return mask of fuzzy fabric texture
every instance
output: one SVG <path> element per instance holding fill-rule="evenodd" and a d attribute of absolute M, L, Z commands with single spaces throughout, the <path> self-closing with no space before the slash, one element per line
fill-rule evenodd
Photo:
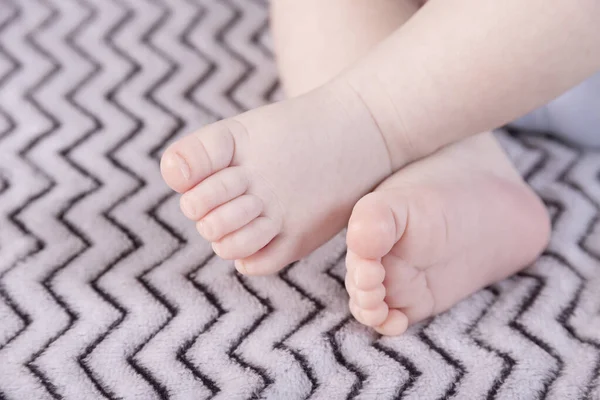
<path fill-rule="evenodd" d="M 342 234 L 306 259 L 269 278 L 246 278 L 235 273 L 231 263 L 219 260 L 178 210 L 178 199 L 159 178 L 158 158 L 169 141 L 207 123 L 277 99 L 279 94 L 268 34 L 266 4 L 259 0 L 0 0 L 0 399 L 345 399 L 580 399 L 600 399 L 600 225 L 600 153 L 580 150 L 549 138 L 500 133 L 501 140 L 532 186 L 542 195 L 553 215 L 554 233 L 549 249 L 528 271 L 479 292 L 437 318 L 414 327 L 401 338 L 382 338 L 350 319 L 343 285 L 345 245 Z"/>

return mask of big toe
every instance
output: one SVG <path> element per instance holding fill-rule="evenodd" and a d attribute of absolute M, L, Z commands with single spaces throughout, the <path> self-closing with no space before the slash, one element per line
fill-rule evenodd
<path fill-rule="evenodd" d="M 365 196 L 355 205 L 348 225 L 347 240 L 348 249 L 360 257 L 367 259 L 378 259 L 386 255 L 392 248 L 399 239 L 403 233 L 406 219 L 406 212 L 398 205 L 390 202 L 384 191 L 369 194 Z"/>
<path fill-rule="evenodd" d="M 188 190 L 212 174 L 228 166 L 232 160 L 235 148 L 235 121 L 219 121 L 181 139 L 169 146 L 162 157 L 160 166 L 163 179 L 175 191 L 182 193 Z"/>

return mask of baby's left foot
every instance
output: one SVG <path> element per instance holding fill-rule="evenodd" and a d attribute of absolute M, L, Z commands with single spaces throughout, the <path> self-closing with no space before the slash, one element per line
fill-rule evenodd
<path fill-rule="evenodd" d="M 390 174 L 393 161 L 387 148 L 387 143 L 359 96 L 347 86 L 340 83 L 327 85 L 305 95 L 244 113 L 208 126 L 176 142 L 166 150 L 161 163 L 162 174 L 167 184 L 182 194 L 181 207 L 185 215 L 198 223 L 199 233 L 213 244 L 213 249 L 221 258 L 234 260 L 239 272 L 255 275 L 273 273 L 311 252 L 343 229 L 356 202 Z"/>
<path fill-rule="evenodd" d="M 350 310 L 357 320 L 385 335 L 397 335 L 403 333 L 409 325 L 444 311 L 480 288 L 509 276 L 533 261 L 547 243 L 549 232 L 549 219 L 544 206 L 516 171 L 491 134 L 485 133 L 453 145 L 396 173 L 385 181 L 376 191 L 362 198 L 353 209 L 347 236 L 348 248 L 346 286 L 350 296 Z"/>

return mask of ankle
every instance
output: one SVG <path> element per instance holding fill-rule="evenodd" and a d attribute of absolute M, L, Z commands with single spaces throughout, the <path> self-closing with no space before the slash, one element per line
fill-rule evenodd
<path fill-rule="evenodd" d="M 396 105 L 386 89 L 373 77 L 366 78 L 353 76 L 345 76 L 351 74 L 345 74 L 336 79 L 337 84 L 346 87 L 346 91 L 356 99 L 362 109 L 362 113 L 366 114 L 376 127 L 386 146 L 393 171 L 396 171 L 411 162 L 428 154 L 426 150 L 411 132 L 407 125 L 406 120 L 401 112 L 401 108 Z"/>
<path fill-rule="evenodd" d="M 318 99 L 328 99 L 321 103 L 320 109 L 332 116 L 340 126 L 342 135 L 339 140 L 347 141 L 351 137 L 355 138 L 350 143 L 356 154 L 360 154 L 363 160 L 357 159 L 358 162 L 368 161 L 377 165 L 372 167 L 377 170 L 383 179 L 393 173 L 392 166 L 394 161 L 391 157 L 387 142 L 378 125 L 358 93 L 343 80 L 336 79 L 312 91 Z M 310 100 L 315 107 L 319 108 L 318 100 Z M 362 156 L 369 154 L 368 160 Z"/>

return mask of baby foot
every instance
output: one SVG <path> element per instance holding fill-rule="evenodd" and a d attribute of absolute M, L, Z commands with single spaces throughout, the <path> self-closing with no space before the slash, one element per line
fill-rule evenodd
<path fill-rule="evenodd" d="M 345 225 L 355 203 L 391 173 L 391 162 L 385 142 L 371 116 L 356 93 L 342 86 L 330 84 L 303 96 L 257 109 L 211 125 L 176 142 L 167 149 L 161 161 L 161 171 L 167 184 L 182 195 L 180 208 L 187 217 L 197 222 L 198 232 L 213 244 L 214 251 L 223 258 L 235 260 L 238 271 L 248 274 L 263 274 L 272 273 L 308 254 L 339 232 Z"/>
<path fill-rule="evenodd" d="M 350 298 L 350 310 L 357 320 L 385 335 L 397 335 L 403 333 L 409 325 L 444 311 L 480 288 L 509 276 L 533 261 L 546 245 L 549 234 L 549 219 L 544 206 L 515 170 L 490 133 L 455 144 L 394 174 L 374 192 L 363 197 L 355 206 L 349 224 L 347 238 L 348 247 L 346 285 Z"/>

